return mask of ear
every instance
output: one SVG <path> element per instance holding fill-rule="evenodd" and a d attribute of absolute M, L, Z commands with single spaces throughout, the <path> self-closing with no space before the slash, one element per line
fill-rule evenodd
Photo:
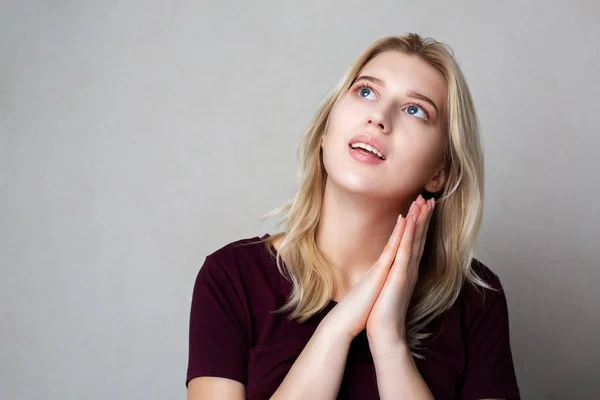
<path fill-rule="evenodd" d="M 432 193 L 436 193 L 442 189 L 447 178 L 447 172 L 445 167 L 441 167 L 431 179 L 424 186 L 425 190 Z"/>

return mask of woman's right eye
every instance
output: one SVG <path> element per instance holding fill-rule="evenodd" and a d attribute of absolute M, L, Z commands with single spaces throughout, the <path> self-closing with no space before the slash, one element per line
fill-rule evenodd
<path fill-rule="evenodd" d="M 367 96 L 371 95 L 372 93 L 374 97 L 374 93 L 372 89 L 369 85 L 360 85 L 358 89 L 358 93 L 360 97 L 369 99 L 368 98 Z M 375 99 L 376 98 L 372 99 L 375 100 Z"/>

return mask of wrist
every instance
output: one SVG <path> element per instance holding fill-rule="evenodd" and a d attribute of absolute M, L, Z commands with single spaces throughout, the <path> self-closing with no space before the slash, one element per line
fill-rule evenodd
<path fill-rule="evenodd" d="M 411 354 L 409 347 L 403 335 L 397 334 L 388 334 L 390 335 L 370 336 L 368 337 L 370 350 L 374 358 L 375 357 L 381 355 L 396 353 L 401 352 Z"/>
<path fill-rule="evenodd" d="M 316 330 L 314 335 L 318 337 L 320 342 L 325 342 L 341 346 L 347 345 L 349 347 L 351 343 L 354 338 L 350 333 L 342 329 L 339 324 L 334 324 L 330 322 L 326 317 L 318 326 Z"/>

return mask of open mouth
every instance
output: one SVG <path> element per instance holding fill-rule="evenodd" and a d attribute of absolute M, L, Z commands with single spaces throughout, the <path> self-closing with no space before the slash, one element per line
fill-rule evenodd
<path fill-rule="evenodd" d="M 353 144 L 348 144 L 351 149 L 361 153 L 367 155 L 371 156 L 380 160 L 385 160 L 385 158 L 379 151 L 368 145 L 361 143 L 357 143 Z"/>

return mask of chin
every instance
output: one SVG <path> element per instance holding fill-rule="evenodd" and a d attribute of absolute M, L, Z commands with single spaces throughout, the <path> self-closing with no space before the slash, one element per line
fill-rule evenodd
<path fill-rule="evenodd" d="M 333 185 L 339 191 L 351 194 L 381 197 L 385 197 L 390 196 L 391 189 L 389 186 L 390 179 L 386 177 L 385 168 L 369 166 L 362 165 L 357 163 L 353 160 L 346 160 L 343 154 L 338 157 L 332 157 L 324 160 L 324 164 L 327 175 L 327 185 Z"/>
<path fill-rule="evenodd" d="M 351 173 L 347 173 L 340 176 L 336 176 L 328 175 L 327 184 L 329 185 L 333 185 L 341 191 L 353 194 L 368 195 L 380 197 L 384 194 L 381 186 L 376 184 L 377 182 L 371 177 L 366 176 L 363 174 Z"/>

